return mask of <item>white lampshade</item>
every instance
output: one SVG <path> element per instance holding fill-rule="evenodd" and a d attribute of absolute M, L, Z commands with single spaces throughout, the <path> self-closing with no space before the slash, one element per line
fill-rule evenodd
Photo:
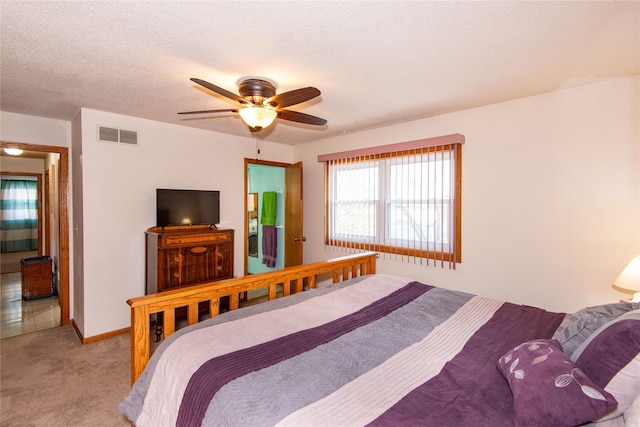
<path fill-rule="evenodd" d="M 7 154 L 17 156 L 17 155 L 21 155 L 23 152 L 23 150 L 22 149 L 12 148 L 4 148 L 4 150 Z"/>
<path fill-rule="evenodd" d="M 635 256 L 630 262 L 613 283 L 617 287 L 628 290 L 635 291 L 632 301 L 636 302 L 640 302 L 640 256 Z"/>
<path fill-rule="evenodd" d="M 259 130 L 268 127 L 275 119 L 277 115 L 276 111 L 268 108 L 256 107 L 247 107 L 249 108 L 240 109 L 239 113 L 244 121 L 252 128 Z"/>

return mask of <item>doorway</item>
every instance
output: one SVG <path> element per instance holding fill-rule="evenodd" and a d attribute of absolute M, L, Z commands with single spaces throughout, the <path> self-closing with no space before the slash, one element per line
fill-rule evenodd
<path fill-rule="evenodd" d="M 37 287 L 25 287 L 22 283 L 23 276 L 21 272 L 23 264 L 22 260 L 35 261 L 43 259 L 35 257 L 43 254 L 42 213 L 43 195 L 42 188 L 42 173 L 24 172 L 25 168 L 12 165 L 8 169 L 5 161 L 0 175 L 2 200 L 2 236 L 0 252 L 0 286 L 1 290 L 0 305 L 1 322 L 0 327 L 0 339 L 45 329 L 60 325 L 60 310 L 56 295 L 51 295 L 53 287 L 52 270 L 35 263 L 24 264 L 32 269 L 36 268 L 40 274 L 38 281 L 30 280 L 31 285 L 37 283 Z M 42 168 L 43 160 L 29 159 L 30 164 Z M 31 300 L 32 291 L 38 293 L 41 298 Z"/>
<path fill-rule="evenodd" d="M 16 148 L 24 150 L 23 156 L 38 158 L 43 158 L 49 153 L 58 155 L 57 162 L 53 163 L 56 167 L 50 167 L 40 175 L 49 180 L 44 184 L 48 195 L 54 190 L 50 187 L 56 183 L 52 178 L 57 178 L 57 206 L 47 202 L 50 197 L 45 197 L 44 210 L 40 206 L 40 216 L 43 213 L 57 217 L 55 223 L 48 224 L 52 227 L 46 229 L 49 221 L 45 221 L 45 232 L 49 233 L 44 240 L 46 246 L 42 246 L 43 239 L 39 239 L 39 249 L 37 254 L 42 255 L 50 251 L 55 253 L 57 276 L 57 304 L 59 304 L 59 321 L 55 321 L 59 325 L 66 325 L 71 324 L 70 313 L 69 282 L 70 261 L 69 246 L 69 213 L 68 209 L 69 167 L 68 148 L 64 147 L 29 144 L 4 141 L 0 141 L 0 150 L 7 148 Z"/>
<path fill-rule="evenodd" d="M 244 269 L 245 275 L 252 274 L 302 264 L 304 239 L 302 227 L 302 162 L 293 164 L 266 161 L 245 158 L 245 210 Z M 263 266 L 264 260 L 263 243 L 268 245 L 268 242 L 263 242 L 263 225 L 261 220 L 265 197 L 265 193 L 276 193 L 270 195 L 275 201 L 275 238 L 277 242 L 277 254 L 274 267 Z"/>

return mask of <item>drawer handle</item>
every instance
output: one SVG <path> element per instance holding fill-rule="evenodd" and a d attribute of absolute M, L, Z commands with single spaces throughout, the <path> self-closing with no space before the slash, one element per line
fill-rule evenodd
<path fill-rule="evenodd" d="M 220 260 L 223 256 L 224 255 L 220 252 L 218 252 L 218 258 L 220 258 Z"/>
<path fill-rule="evenodd" d="M 223 269 L 223 267 L 221 266 L 219 266 L 217 267 L 218 271 L 222 271 Z"/>
<path fill-rule="evenodd" d="M 174 273 L 174 278 L 179 278 L 179 273 L 175 272 L 177 273 Z"/>
<path fill-rule="evenodd" d="M 179 257 L 175 257 L 174 260 L 175 263 L 179 263 L 180 260 Z"/>

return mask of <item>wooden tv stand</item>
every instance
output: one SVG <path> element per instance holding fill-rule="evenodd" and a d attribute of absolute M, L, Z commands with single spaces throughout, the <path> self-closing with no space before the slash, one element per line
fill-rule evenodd
<path fill-rule="evenodd" d="M 146 231 L 146 294 L 152 294 L 204 282 L 220 280 L 234 277 L 234 230 L 226 229 L 217 229 L 213 226 L 201 225 L 193 226 L 178 226 L 152 227 Z"/>

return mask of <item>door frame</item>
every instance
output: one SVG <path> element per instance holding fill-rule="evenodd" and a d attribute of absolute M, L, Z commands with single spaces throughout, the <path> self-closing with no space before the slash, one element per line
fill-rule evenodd
<path fill-rule="evenodd" d="M 254 158 L 244 158 L 244 168 L 245 172 L 244 177 L 244 215 L 243 242 L 244 249 L 243 254 L 244 276 L 248 275 L 248 241 L 247 237 L 248 211 L 248 201 L 247 197 L 248 193 L 249 168 L 249 164 L 280 167 L 287 169 L 300 164 L 301 166 L 301 162 L 295 163 L 289 163 L 270 161 L 261 160 Z M 302 254 L 302 245 L 300 250 Z M 302 217 L 299 221 L 302 222 Z M 302 205 L 302 198 L 300 202 Z M 285 257 L 286 259 L 286 252 Z"/>
<path fill-rule="evenodd" d="M 72 323 L 70 317 L 70 290 L 69 286 L 70 282 L 69 273 L 70 273 L 69 230 L 69 148 L 67 147 L 31 144 L 7 141 L 0 141 L 0 149 L 7 148 L 16 148 L 28 151 L 32 151 L 59 154 L 58 181 L 59 204 L 58 208 L 59 222 L 58 244 L 59 252 L 58 266 L 59 282 L 58 296 L 61 312 L 61 325 L 68 325 Z"/>

